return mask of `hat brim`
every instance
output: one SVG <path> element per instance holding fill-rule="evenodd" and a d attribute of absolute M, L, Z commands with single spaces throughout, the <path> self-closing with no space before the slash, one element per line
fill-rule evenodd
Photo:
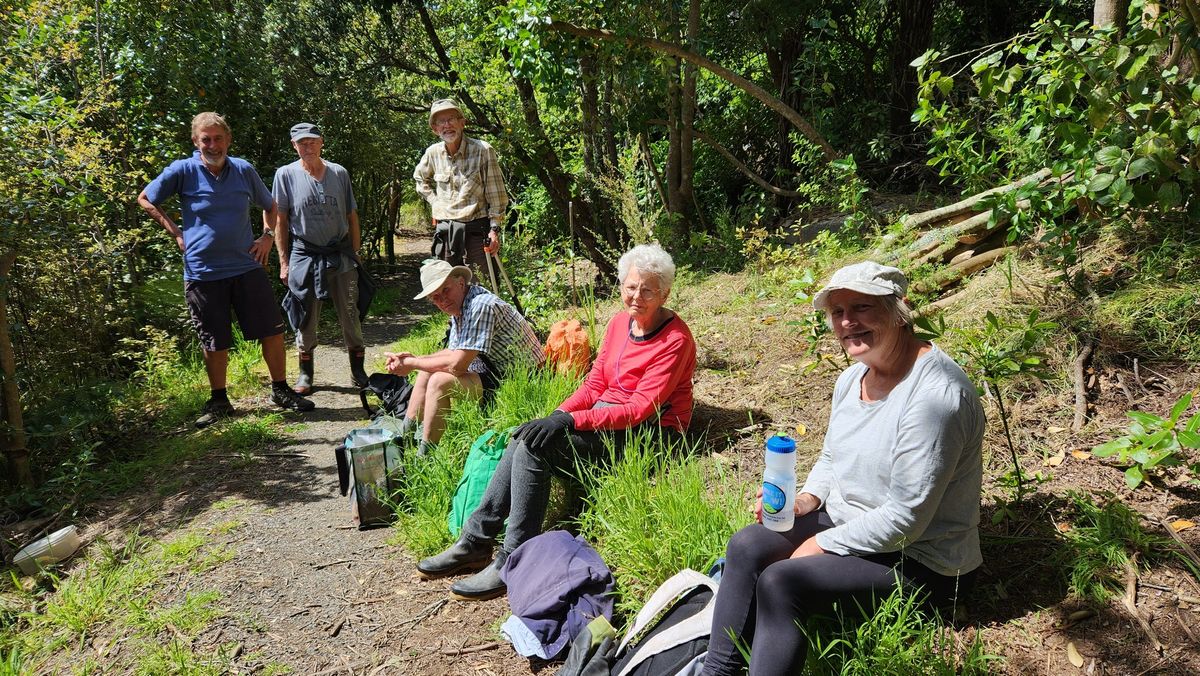
<path fill-rule="evenodd" d="M 840 290 L 849 290 L 872 296 L 881 296 L 898 295 L 895 288 L 866 281 L 853 281 L 834 285 L 828 285 L 820 290 L 813 298 L 813 307 L 818 310 L 826 310 L 828 306 L 828 299 L 832 292 Z"/>
<path fill-rule="evenodd" d="M 305 132 L 291 137 L 292 142 L 310 138 L 323 138 L 321 135 L 309 132 Z"/>
<path fill-rule="evenodd" d="M 449 279 L 457 273 L 464 278 L 469 285 L 473 278 L 473 274 L 468 266 L 453 266 L 445 275 L 432 281 L 429 285 L 423 287 L 422 291 L 414 297 L 414 300 L 419 300 L 425 298 L 439 290 Z"/>

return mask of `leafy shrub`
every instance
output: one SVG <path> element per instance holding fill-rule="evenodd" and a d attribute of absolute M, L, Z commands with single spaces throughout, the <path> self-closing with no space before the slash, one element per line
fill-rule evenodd
<path fill-rule="evenodd" d="M 1190 407 L 1195 391 L 1184 394 L 1174 405 L 1166 418 L 1140 411 L 1128 411 L 1127 416 L 1133 421 L 1129 426 L 1128 433 L 1091 449 L 1094 455 L 1104 458 L 1116 455 L 1119 463 L 1130 466 L 1125 470 L 1125 480 L 1130 489 L 1136 489 L 1156 468 L 1179 465 L 1189 459 L 1182 454 L 1184 449 L 1200 449 L 1200 411 L 1183 422 L 1182 417 Z M 1193 473 L 1200 471 L 1200 465 L 1192 465 Z"/>
<path fill-rule="evenodd" d="M 1196 28 L 1193 16 L 1182 8 L 1154 3 L 1162 12 L 1147 12 L 1146 0 L 1133 0 L 1126 25 L 1097 29 L 1085 21 L 1072 26 L 1048 17 L 1001 49 L 983 55 L 970 64 L 975 96 L 961 98 L 955 79 L 965 67 L 950 75 L 942 71 L 957 65 L 939 62 L 940 54 L 931 51 L 916 61 L 922 83 L 915 120 L 932 131 L 928 163 L 974 192 L 1045 167 L 1058 179 L 1043 186 L 1034 185 L 996 197 L 987 204 L 1012 213 L 1018 200 L 1032 201 L 1026 215 L 1013 219 L 1009 240 L 1039 232 L 1050 256 L 1064 266 L 1075 262 L 1081 239 L 1091 236 L 1103 216 L 1139 215 L 1153 221 L 1179 218 L 1182 207 L 1192 214 L 1200 205 L 1194 198 L 1200 175 L 1194 162 L 1200 137 L 1195 101 L 1200 100 L 1200 81 L 1191 69 L 1179 67 L 1179 49 L 1192 41 Z M 1081 217 L 1064 217 L 1078 207 Z"/>

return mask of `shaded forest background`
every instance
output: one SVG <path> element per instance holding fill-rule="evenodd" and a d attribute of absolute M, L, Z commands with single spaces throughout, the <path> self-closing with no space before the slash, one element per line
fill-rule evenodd
<path fill-rule="evenodd" d="M 191 152 L 188 121 L 199 110 L 220 111 L 234 126 L 233 154 L 249 159 L 265 177 L 294 158 L 285 131 L 298 120 L 317 122 L 326 132 L 325 156 L 348 167 L 354 180 L 368 260 L 387 263 L 396 229 L 425 224 L 411 182 L 412 166 L 433 139 L 426 117 L 431 99 L 454 95 L 467 108 L 469 131 L 497 147 L 514 202 L 506 228 L 510 268 L 528 275 L 574 251 L 607 272 L 627 243 L 657 238 L 694 270 L 739 269 L 749 248 L 783 235 L 783 226 L 843 212 L 856 232 L 881 232 L 898 220 L 877 197 L 889 193 L 955 196 L 1003 184 L 1045 166 L 1063 180 L 1038 192 L 1014 193 L 996 207 L 1017 213 L 1008 237 L 1038 240 L 1071 280 L 1074 249 L 1104 221 L 1151 217 L 1154 242 L 1185 240 L 1195 172 L 1196 27 L 1195 3 L 957 0 L 775 0 L 625 3 L 607 0 L 413 1 L 214 0 L 198 2 L 2 0 L 0 162 L 0 363 L 3 367 L 5 473 L 26 485 L 94 461 L 115 418 L 114 401 L 151 355 L 195 349 L 182 313 L 179 255 L 172 241 L 136 207 L 134 196 L 166 164 Z"/>

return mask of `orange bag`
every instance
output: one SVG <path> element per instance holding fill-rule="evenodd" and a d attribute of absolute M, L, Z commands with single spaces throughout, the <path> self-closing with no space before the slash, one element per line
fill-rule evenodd
<path fill-rule="evenodd" d="M 589 366 L 591 353 L 588 335 L 577 319 L 559 320 L 552 325 L 544 350 L 548 365 L 552 365 L 561 374 L 582 374 Z"/>

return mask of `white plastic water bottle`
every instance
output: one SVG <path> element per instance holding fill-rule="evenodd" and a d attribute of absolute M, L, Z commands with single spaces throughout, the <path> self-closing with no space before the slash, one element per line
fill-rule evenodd
<path fill-rule="evenodd" d="M 765 465 L 763 481 L 762 510 L 762 524 L 771 530 L 782 532 L 790 530 L 793 526 L 795 516 L 794 507 L 796 484 L 795 463 L 796 457 L 794 440 L 786 436 L 772 436 L 766 442 Z"/>

